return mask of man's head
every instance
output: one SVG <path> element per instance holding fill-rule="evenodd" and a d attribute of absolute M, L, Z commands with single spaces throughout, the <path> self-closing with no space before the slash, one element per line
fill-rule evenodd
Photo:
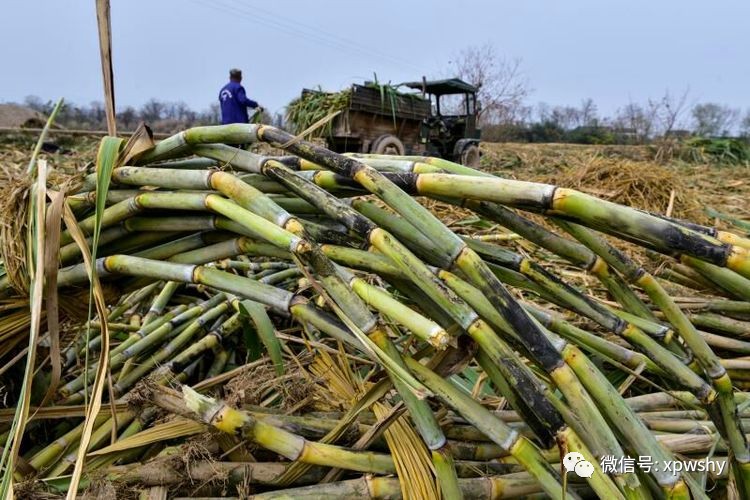
<path fill-rule="evenodd" d="M 240 82 L 241 82 L 242 78 L 242 74 L 241 70 L 235 68 L 230 70 L 229 75 L 231 81 Z"/>

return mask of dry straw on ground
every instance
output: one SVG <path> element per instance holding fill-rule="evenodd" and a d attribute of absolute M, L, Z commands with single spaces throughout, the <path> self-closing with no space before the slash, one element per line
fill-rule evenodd
<path fill-rule="evenodd" d="M 670 201 L 674 196 L 672 216 L 698 221 L 706 218 L 702 214 L 697 192 L 683 182 L 681 178 L 665 167 L 651 162 L 638 162 L 630 160 L 613 160 L 599 156 L 595 156 L 582 163 L 537 179 L 552 184 L 577 189 L 610 201 L 631 206 L 655 213 L 665 214 L 670 205 Z"/>

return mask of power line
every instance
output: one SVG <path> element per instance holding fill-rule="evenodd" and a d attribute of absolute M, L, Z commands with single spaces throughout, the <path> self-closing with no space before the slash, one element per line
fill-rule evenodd
<path fill-rule="evenodd" d="M 356 53 L 370 57 L 376 57 L 382 60 L 387 60 L 392 64 L 396 64 L 412 71 L 423 72 L 414 66 L 404 61 L 366 47 L 357 43 L 351 43 L 344 38 L 310 27 L 316 32 L 312 33 L 291 25 L 308 26 L 294 21 L 286 22 L 274 19 L 269 19 L 266 15 L 254 13 L 233 5 L 229 5 L 215 1 L 207 2 L 203 0 L 190 0 L 193 2 L 214 10 L 225 12 L 245 20 L 300 38 L 338 50 L 343 50 Z"/>
<path fill-rule="evenodd" d="M 307 30 L 343 44 L 349 48 L 356 47 L 360 50 L 397 63 L 410 68 L 415 68 L 412 62 L 394 55 L 383 52 L 354 40 L 323 30 L 319 27 L 304 23 L 298 21 L 290 18 L 286 18 L 276 13 L 253 4 L 252 9 L 255 11 L 260 12 L 274 19 L 282 19 L 278 22 L 291 26 L 295 26 Z M 234 0 L 225 0 L 235 3 L 238 3 Z"/>

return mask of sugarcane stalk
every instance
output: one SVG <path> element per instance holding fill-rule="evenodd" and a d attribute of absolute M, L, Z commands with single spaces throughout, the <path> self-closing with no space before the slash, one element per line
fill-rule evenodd
<path fill-rule="evenodd" d="M 198 319 L 165 346 L 159 349 L 159 351 L 142 362 L 123 378 L 113 385 L 114 395 L 121 395 L 155 367 L 171 357 L 197 334 L 201 333 L 223 337 L 241 328 L 240 316 L 237 312 L 227 319 L 216 329 L 206 328 L 208 322 L 220 317 L 229 306 L 228 304 L 221 304 L 221 311 L 216 308 L 206 315 Z"/>
<path fill-rule="evenodd" d="M 214 352 L 214 358 L 211 365 L 206 373 L 206 378 L 210 379 L 217 376 L 223 372 L 226 367 L 230 357 L 230 353 L 227 349 L 220 348 Z"/>
<path fill-rule="evenodd" d="M 144 326 L 149 324 L 154 319 L 161 314 L 174 293 L 176 292 L 181 285 L 181 283 L 175 282 L 167 282 L 163 287 L 158 295 L 154 300 L 147 313 L 143 318 L 142 323 Z"/>
<path fill-rule="evenodd" d="M 236 203 L 214 195 L 186 195 L 179 199 L 169 194 L 150 193 L 137 196 L 134 202 L 139 206 L 149 208 L 162 208 L 195 209 L 202 205 L 209 209 L 226 216 L 250 229 L 267 241 L 281 248 L 287 249 L 318 264 L 319 272 L 324 268 L 326 258 L 305 240 L 301 224 L 267 197 L 252 187 L 239 181 L 235 176 L 221 172 L 190 172 L 176 180 L 169 170 L 155 169 L 144 169 L 123 167 L 112 174 L 118 181 L 139 184 L 148 183 L 170 188 L 205 187 L 211 186 L 235 200 Z M 330 293 L 343 288 L 339 278 L 330 273 L 324 274 L 328 278 L 322 281 Z M 384 359 L 385 365 L 399 373 L 401 368 Z M 346 300 L 340 298 L 336 301 L 339 305 L 346 304 Z M 374 350 L 373 355 L 381 357 L 382 351 Z M 400 378 L 406 376 L 408 381 L 408 374 L 399 374 Z"/>
<path fill-rule="evenodd" d="M 492 417 L 491 413 L 465 394 L 458 390 L 448 381 L 440 377 L 416 361 L 407 359 L 407 364 L 412 371 L 431 388 L 440 399 L 453 408 L 479 429 L 493 441 L 517 459 L 531 475 L 535 477 L 543 489 L 554 498 L 563 494 L 558 476 L 549 466 L 533 444 L 508 427 L 498 419 Z M 589 482 L 599 495 L 609 498 L 623 498 L 616 486 L 600 470 L 595 479 Z"/>
<path fill-rule="evenodd" d="M 399 191 L 383 187 L 384 183 L 381 180 L 380 185 L 376 190 L 375 186 L 379 180 L 377 174 L 359 165 L 346 164 L 346 162 L 334 157 L 329 153 L 316 151 L 314 146 L 310 145 L 305 145 L 305 151 L 294 151 L 299 153 L 305 153 L 310 154 L 310 149 L 320 154 L 319 163 L 326 165 L 327 167 L 341 170 L 346 174 L 348 169 L 354 173 L 354 178 L 369 190 L 377 192 L 380 197 L 393 208 L 398 211 L 398 207 L 409 204 L 399 193 Z M 480 273 L 474 276 L 479 283 L 485 283 L 492 282 L 488 273 L 482 273 L 481 260 L 477 258 L 474 253 L 466 252 L 465 248 L 456 257 L 459 264 L 462 254 L 466 260 L 465 264 L 461 267 L 464 272 L 478 271 Z M 408 216 L 420 211 L 412 205 L 412 208 L 408 210 L 403 209 L 402 215 L 408 220 Z M 426 234 L 424 220 L 431 221 L 430 216 L 426 216 L 420 220 L 422 224 L 421 228 Z M 488 292 L 498 291 L 490 288 L 483 288 L 483 291 Z M 629 332 L 631 338 L 636 337 L 637 333 Z M 305 197 L 303 193 L 297 191 L 298 195 Z M 402 201 L 401 205 L 397 202 Z M 371 234 L 376 231 L 370 231 Z"/>
<path fill-rule="evenodd" d="M 748 276 L 741 274 L 730 268 L 723 267 L 688 255 L 682 255 L 679 261 L 697 271 L 703 277 L 712 283 L 717 287 L 728 292 L 733 296 L 746 301 L 750 301 L 750 280 Z"/>
<path fill-rule="evenodd" d="M 29 466 L 37 471 L 41 471 L 47 468 L 67 449 L 77 442 L 82 434 L 84 425 L 80 424 L 75 427 L 36 453 L 27 460 Z M 96 424 L 100 424 L 106 421 L 109 417 L 103 413 L 97 416 Z"/>
<path fill-rule="evenodd" d="M 721 266 L 726 265 L 746 277 L 750 277 L 750 253 L 742 246 L 724 242 L 693 227 L 677 224 L 668 219 L 618 205 L 572 190 L 546 185 L 500 178 L 493 176 L 486 176 L 479 182 L 470 178 L 477 173 L 471 172 L 470 176 L 432 173 L 399 176 L 400 185 L 411 187 L 418 194 L 466 198 L 488 201 L 532 210 L 549 211 L 638 243 L 647 243 L 662 252 L 684 254 Z M 284 135 L 271 130 L 269 136 L 275 137 Z M 262 138 L 265 132 L 264 127 L 256 133 Z M 724 236 L 724 239 L 732 240 L 732 236 Z M 607 224 L 603 221 L 614 221 Z"/>
<path fill-rule="evenodd" d="M 501 224 L 527 239 L 566 259 L 575 265 L 591 272 L 597 277 L 627 310 L 647 318 L 652 318 L 650 311 L 646 305 L 615 275 L 608 273 L 606 264 L 584 246 L 563 238 L 540 225 L 518 214 L 499 204 L 467 199 L 444 198 L 447 202 L 466 207 Z M 490 174 L 461 166 L 459 171 L 455 164 L 445 170 L 466 175 L 482 177 L 495 177 Z M 449 162 L 441 161 L 441 165 L 446 167 Z"/>
<path fill-rule="evenodd" d="M 675 269 L 696 287 L 718 282 L 710 288 L 729 298 L 743 293 L 744 240 L 707 227 L 611 205 L 559 188 L 495 178 L 443 160 L 343 157 L 269 127 L 237 125 L 191 129 L 177 135 L 127 163 L 148 165 L 155 159 L 179 158 L 196 153 L 211 159 L 153 166 L 116 168 L 112 182 L 126 188 L 105 193 L 83 192 L 76 196 L 78 215 L 97 205 L 95 220 L 81 215 L 85 235 L 104 224 L 107 240 L 96 263 L 101 277 L 134 276 L 122 282 L 127 291 L 160 281 L 132 307 L 122 309 L 125 319 L 103 319 L 123 345 L 114 352 L 115 397 L 152 372 L 159 383 L 209 375 L 197 388 L 213 387 L 257 364 L 241 359 L 245 351 L 232 336 L 243 319 L 232 315 L 230 303 L 245 299 L 272 311 L 289 360 L 304 370 L 309 358 L 301 352 L 336 352 L 328 338 L 338 341 L 339 356 L 362 367 L 342 375 L 380 382 L 339 421 L 320 423 L 251 416 L 254 431 L 260 422 L 298 434 L 275 443 L 287 451 L 316 450 L 316 444 L 304 440 L 327 431 L 321 444 L 334 444 L 348 427 L 362 434 L 354 449 L 384 449 L 378 434 L 408 408 L 424 441 L 431 445 L 433 470 L 447 499 L 461 494 L 457 458 L 496 459 L 504 472 L 515 472 L 528 456 L 522 446 L 520 459 L 492 440 L 500 435 L 473 422 L 487 411 L 481 405 L 509 404 L 515 411 L 501 411 L 491 418 L 511 423 L 504 428 L 521 440 L 536 438 L 552 449 L 536 450 L 539 466 L 554 468 L 566 450 L 580 448 L 593 464 L 603 455 L 623 456 L 627 452 L 673 459 L 671 452 L 721 454 L 746 442 L 740 426 L 732 439 L 714 444 L 699 437 L 672 435 L 678 430 L 727 435 L 724 422 L 741 423 L 747 411 L 746 394 L 725 387 L 725 398 L 702 378 L 712 379 L 706 366 L 734 377 L 739 391 L 750 387 L 744 341 L 727 338 L 750 317 L 743 308 L 697 309 L 708 300 L 667 296 L 659 282 L 639 281 L 579 242 L 559 237 L 501 204 L 577 222 L 681 259 Z M 589 297 L 537 264 L 533 256 L 514 254 L 478 238 L 459 238 L 412 198 L 415 193 L 460 205 L 485 218 L 517 226 L 552 251 L 599 279 L 618 304 Z M 629 497 L 655 496 L 704 498 L 705 477 L 700 485 L 688 474 L 661 472 L 642 476 L 598 473 L 589 481 L 597 493 Z M 401 405 L 369 427 L 354 423 L 361 411 L 395 387 Z M 452 391 L 480 408 L 468 419 L 446 411 L 451 405 L 444 399 L 438 412 L 418 398 Z M 212 141 L 280 144 L 297 155 L 273 159 Z M 512 296 L 505 285 L 572 312 L 568 320 Z M 92 370 L 88 365 L 64 380 L 77 390 L 61 396 L 73 404 L 91 391 L 82 383 Z M 435 369 L 433 382 L 450 384 L 436 392 L 411 372 L 411 355 Z M 298 461 L 274 479 L 274 486 L 295 485 L 313 463 Z M 661 389 L 659 378 L 670 387 L 685 387 L 689 392 L 651 393 L 648 398 L 622 398 L 631 387 Z M 133 451 L 130 460 L 174 454 L 177 448 L 156 444 Z M 87 280 L 85 267 L 73 265 L 59 272 L 63 287 Z M 234 438 L 213 440 L 231 459 L 255 459 L 231 448 L 244 442 Z M 212 307 L 173 322 L 197 304 L 196 296 L 224 297 Z M 261 404 L 277 406 L 287 391 L 271 389 L 261 394 Z M 287 400 L 291 412 L 322 401 L 312 392 L 300 401 Z M 395 215 L 368 201 L 339 199 L 369 193 L 379 197 Z M 614 336 L 573 326 L 578 319 L 590 319 Z M 400 456 L 391 468 L 406 482 L 409 469 Z M 65 264 L 76 264 L 79 252 L 70 245 L 62 253 Z M 218 164 L 248 173 L 205 171 L 205 164 Z M 45 469 L 47 474 L 65 470 L 71 462 L 64 460 Z M 374 278 L 351 274 L 339 264 L 377 274 Z M 6 321 L 0 339 L 12 346 L 14 338 Z M 86 347 L 77 342 L 67 352 L 99 346 L 95 337 Z M 340 477 L 337 461 L 323 483 Z M 49 485 L 65 489 L 66 478 L 53 478 Z M 43 447 L 33 439 L 27 454 L 33 455 Z M 0 312 L 17 308 L 16 302 L 0 303 Z M 70 429 L 63 424 L 53 429 L 56 436 Z M 107 434 L 98 424 L 95 441 Z M 632 283 L 648 293 L 636 296 Z M 353 351 L 364 351 L 370 360 L 359 358 Z M 210 406 L 224 415 L 226 405 Z M 716 413 L 732 407 L 736 415 Z M 421 448 L 411 433 L 408 442 Z M 189 216 L 172 217 L 174 209 Z M 735 458 L 734 475 L 742 472 Z M 586 219 L 591 214 L 612 219 Z M 699 324 L 713 332 L 698 332 Z"/>
<path fill-rule="evenodd" d="M 136 416 L 131 412 L 117 413 L 116 417 L 111 416 L 95 429 L 91 437 L 87 450 L 91 451 L 102 445 L 112 434 L 112 427 L 116 425 L 118 431 L 121 427 L 129 425 Z M 64 456 L 46 473 L 48 477 L 56 477 L 62 475 L 75 464 L 76 458 L 76 453 L 74 449 L 72 452 Z M 83 431 L 83 424 L 81 424 L 82 429 Z"/>
<path fill-rule="evenodd" d="M 339 215 L 340 220 L 352 228 L 369 234 L 369 240 L 374 246 L 387 255 L 395 262 L 405 262 L 404 258 L 409 259 L 408 264 L 401 266 L 404 271 L 409 270 L 413 274 L 415 269 L 419 269 L 419 262 L 403 247 L 398 248 L 399 255 L 396 259 L 394 251 L 396 242 L 390 238 L 379 228 L 372 228 L 372 224 L 365 219 L 358 218 L 344 206 L 338 204 L 325 193 L 310 184 L 300 180 L 296 180 L 285 167 L 269 160 L 264 167 L 263 171 L 268 173 L 287 185 L 299 195 L 325 210 L 329 210 L 331 216 Z M 575 377 L 566 376 L 566 384 L 562 385 L 563 390 L 567 390 L 571 400 L 584 403 L 578 408 L 583 408 L 592 423 L 600 418 L 600 426 L 594 427 L 604 430 L 606 427 L 594 408 L 593 402 L 585 400 L 585 393 L 581 391 L 575 391 Z M 483 327 L 475 329 L 479 337 L 473 337 L 487 348 L 487 342 L 493 343 L 494 338 L 481 332 Z M 502 356 L 505 360 L 509 359 L 506 349 L 494 344 L 491 348 L 497 357 L 502 352 L 507 353 Z M 616 442 L 612 439 L 608 439 L 609 446 L 617 450 Z M 562 377 L 566 367 L 559 366 L 559 372 Z M 605 434 L 601 434 L 598 442 L 603 442 Z M 327 205 L 321 205 L 321 199 L 326 199 Z M 432 297 L 439 296 L 433 292 Z M 444 302 L 454 302 L 449 299 Z"/>
<path fill-rule="evenodd" d="M 119 319 L 127 310 L 136 306 L 155 291 L 162 283 L 157 281 L 135 291 L 122 300 L 120 304 L 113 308 L 108 318 L 112 320 Z M 86 348 L 93 350 L 97 349 L 102 344 L 100 335 L 90 341 L 87 348 L 85 344 L 85 336 L 81 336 L 79 341 L 72 345 L 65 351 L 63 355 L 66 360 L 66 366 L 70 366 L 75 361 L 77 353 Z"/>
<path fill-rule="evenodd" d="M 179 414 L 211 426 L 222 432 L 235 434 L 260 446 L 283 456 L 290 460 L 358 471 L 385 474 L 396 473 L 391 456 L 369 452 L 354 452 L 338 446 L 312 442 L 294 434 L 253 418 L 248 413 L 236 410 L 219 401 L 199 394 L 184 385 L 181 393 L 161 387 L 154 387 L 150 400 L 156 405 L 173 413 Z"/>
<path fill-rule="evenodd" d="M 370 285 L 363 280 L 352 275 L 350 281 L 350 286 L 364 301 L 374 308 L 407 328 L 417 336 L 439 349 L 444 348 L 450 340 L 449 334 L 439 325 L 399 302 L 383 289 Z"/>
<path fill-rule="evenodd" d="M 459 197 L 496 202 L 501 204 L 555 214 L 636 243 L 643 244 L 663 253 L 688 255 L 719 266 L 726 266 L 746 277 L 750 277 L 750 252 L 745 248 L 722 242 L 712 237 L 664 219 L 569 189 L 535 183 L 496 178 L 484 178 L 480 180 L 469 176 L 431 173 L 416 174 L 410 179 L 403 175 L 399 180 L 405 186 L 410 186 L 415 194 Z"/>
<path fill-rule="evenodd" d="M 295 175 L 285 167 L 277 162 L 270 161 L 265 164 L 265 171 L 271 173 L 277 179 L 293 189 L 296 193 L 327 212 L 357 232 L 368 234 L 370 243 L 388 256 L 412 280 L 419 284 L 445 310 L 476 339 L 487 348 L 488 342 L 492 345 L 493 352 L 506 363 L 515 356 L 501 356 L 499 352 L 509 352 L 505 348 L 495 345 L 497 338 L 494 334 L 488 332 L 486 326 L 477 320 L 477 316 L 456 297 L 412 254 L 408 250 L 380 228 L 375 227 L 372 223 L 310 183 Z M 524 369 L 518 361 L 514 361 L 514 378 L 524 373 Z M 543 398 L 537 397 L 539 408 L 544 408 Z M 531 389 L 534 384 L 521 384 L 526 390 Z M 531 380 L 529 374 L 521 377 Z M 541 409 L 542 415 L 546 414 Z"/>
<path fill-rule="evenodd" d="M 161 341 L 176 328 L 185 328 L 195 319 L 206 315 L 208 311 L 213 311 L 212 316 L 217 312 L 223 313 L 227 307 L 221 304 L 226 298 L 224 294 L 216 294 L 210 299 L 198 305 L 188 309 L 180 306 L 170 314 L 164 315 L 160 321 L 155 321 L 142 328 L 113 350 L 109 365 L 111 369 L 117 369 L 128 359 L 132 358 Z M 86 377 L 83 374 L 60 388 L 60 393 L 64 396 L 68 396 L 84 388 L 84 381 Z M 96 369 L 95 364 L 89 370 L 89 381 Z M 138 263 L 147 260 L 136 258 Z M 181 309 L 182 313 L 177 314 Z"/>
<path fill-rule="evenodd" d="M 651 274 L 587 229 L 576 224 L 559 221 L 558 223 L 568 232 L 590 248 L 631 281 L 635 283 L 645 291 L 653 302 L 663 313 L 692 351 L 697 361 L 713 385 L 717 395 L 707 395 L 704 401 L 722 436 L 730 445 L 736 465 L 733 469 L 738 484 L 744 491 L 750 497 L 750 450 L 746 441 L 742 424 L 737 415 L 737 408 L 734 403 L 732 382 L 726 370 L 721 364 L 719 359 L 700 335 L 688 318 L 659 284 Z"/>
<path fill-rule="evenodd" d="M 118 181 L 136 184 L 150 183 L 170 188 L 209 186 L 214 187 L 238 203 L 237 210 L 240 206 L 258 213 L 267 220 L 274 222 L 281 228 L 287 228 L 303 237 L 302 226 L 268 198 L 256 190 L 240 182 L 233 176 L 219 172 L 212 175 L 201 172 L 202 176 L 197 175 L 185 176 L 175 181 L 168 171 L 150 169 L 124 168 L 117 171 L 114 176 Z M 319 274 L 326 290 L 338 305 L 345 308 L 346 315 L 365 333 L 380 339 L 378 347 L 387 353 L 387 338 L 378 332 L 372 318 L 360 304 L 347 299 L 348 287 L 326 263 L 327 258 L 315 247 L 303 250 L 302 240 L 279 243 L 270 236 L 271 231 L 262 234 L 266 240 L 305 256 L 305 260 L 311 264 Z M 397 384 L 403 397 L 410 403 L 413 417 L 431 449 L 441 448 L 443 440 L 434 421 L 426 420 L 424 416 L 432 414 L 427 409 L 412 398 L 402 394 L 406 387 L 401 387 Z M 229 203 L 208 196 L 206 205 L 240 223 L 250 216 L 251 212 L 231 211 Z M 251 219 L 251 223 L 244 224 L 248 227 L 261 225 Z M 446 477 L 445 482 L 455 482 Z"/>

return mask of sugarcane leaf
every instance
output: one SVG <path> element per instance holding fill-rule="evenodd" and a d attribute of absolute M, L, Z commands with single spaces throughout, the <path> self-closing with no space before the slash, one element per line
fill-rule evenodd
<path fill-rule="evenodd" d="M 252 326 L 250 321 L 242 321 L 243 338 L 248 354 L 248 361 L 256 361 L 262 357 L 262 345 L 257 331 Z M 246 317 L 244 313 L 242 317 Z"/>
<path fill-rule="evenodd" d="M 449 377 L 451 381 L 453 381 L 455 385 L 468 394 L 472 393 L 473 384 L 467 381 L 458 375 L 453 375 Z"/>
<path fill-rule="evenodd" d="M 258 336 L 265 347 L 274 365 L 275 370 L 278 375 L 284 374 L 284 368 L 281 343 L 275 333 L 274 326 L 263 305 L 250 300 L 245 300 L 240 302 L 239 307 L 241 314 L 252 321 Z"/>
<path fill-rule="evenodd" d="M 82 232 L 69 205 L 65 202 L 63 216 L 66 226 L 74 240 L 80 248 L 86 267 L 91 285 L 91 291 L 101 324 L 101 349 L 92 391 L 91 403 L 88 407 L 84 424 L 84 428 L 80 440 L 74 469 L 71 479 L 71 484 L 68 494 L 68 498 L 74 498 L 81 478 L 86 453 L 94 428 L 97 416 L 101 408 L 101 399 L 109 367 L 109 335 L 107 323 L 107 310 L 102 287 L 95 269 L 95 263 L 89 250 L 85 237 Z M 84 369 L 88 372 L 88 365 Z M 90 330 L 87 327 L 87 335 Z M 114 399 L 110 402 L 114 405 Z"/>
<path fill-rule="evenodd" d="M 143 124 L 141 124 L 126 143 L 123 138 L 111 137 L 106 137 L 102 139 L 97 155 L 96 168 L 96 188 L 95 211 L 95 220 L 92 239 L 92 258 L 95 262 L 97 256 L 97 252 L 103 214 L 106 207 L 106 201 L 113 170 L 153 147 L 153 143 L 150 130 Z"/>
<path fill-rule="evenodd" d="M 63 105 L 65 99 L 60 98 L 54 107 L 48 118 L 48 119 L 38 139 L 29 162 L 27 169 L 27 173 L 30 174 L 33 172 L 39 154 L 50 129 Z"/>
<path fill-rule="evenodd" d="M 103 214 L 106 207 L 106 200 L 111 178 L 112 172 L 117 165 L 120 153 L 124 140 L 120 138 L 112 137 L 106 137 L 102 139 L 97 155 L 96 172 L 95 221 L 93 230 L 92 259 L 96 261 L 98 242 L 101 229 L 101 225 Z"/>
<path fill-rule="evenodd" d="M 714 218 L 718 218 L 735 226 L 746 231 L 750 231 L 750 222 L 739 219 L 727 214 L 718 211 L 711 207 L 707 206 L 704 211 L 708 216 Z"/>
<path fill-rule="evenodd" d="M 87 409 L 84 405 L 72 405 L 70 406 L 58 406 L 32 407 L 33 414 L 30 418 L 35 420 L 52 419 L 64 419 L 85 416 Z M 15 409 L 9 408 L 0 410 L 0 422 L 11 422 Z M 121 412 L 127 410 L 127 404 L 123 403 L 116 403 L 116 411 Z"/>
<path fill-rule="evenodd" d="M 464 226 L 468 225 L 484 229 L 493 227 L 493 224 L 492 224 L 478 216 L 470 216 L 455 222 L 451 225 L 460 226 Z"/>
<path fill-rule="evenodd" d="M 468 380 L 472 386 L 472 392 L 475 386 L 479 380 L 479 374 L 476 369 L 471 366 L 467 366 L 461 373 L 461 376 Z M 494 392 L 490 389 L 486 381 L 482 381 L 479 389 L 479 393 L 483 395 L 489 396 L 493 396 Z"/>
<path fill-rule="evenodd" d="M 62 476 L 41 479 L 45 485 L 53 491 L 61 493 L 65 493 L 70 489 L 71 475 L 66 475 Z M 85 478 L 79 482 L 79 489 L 86 488 L 89 484 L 89 480 Z"/>

